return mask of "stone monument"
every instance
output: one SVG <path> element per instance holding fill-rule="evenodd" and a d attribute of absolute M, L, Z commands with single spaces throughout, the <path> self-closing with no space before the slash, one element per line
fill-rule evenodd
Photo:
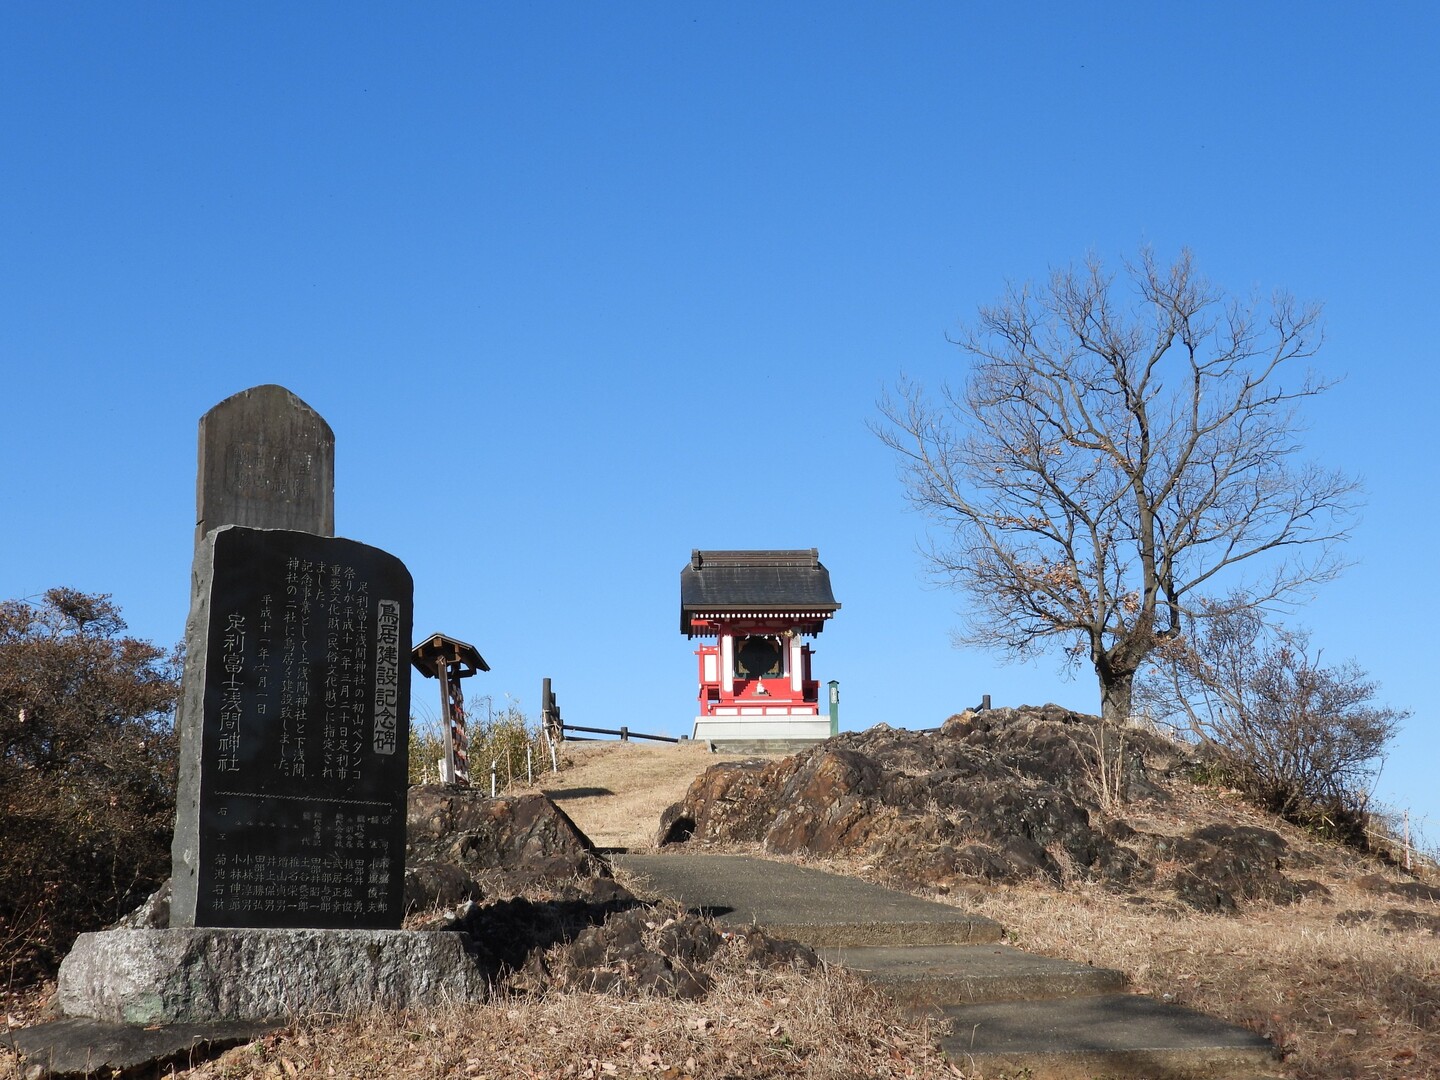
<path fill-rule="evenodd" d="M 334 437 L 329 425 L 315 410 L 282 386 L 264 385 L 237 393 L 209 410 L 199 421 L 196 546 L 210 530 L 229 524 L 255 528 L 291 530 L 326 536 L 334 536 Z"/>
<path fill-rule="evenodd" d="M 227 525 L 208 533 L 196 553 L 197 590 L 188 629 L 177 819 L 172 865 L 171 926 L 399 928 L 403 912 L 412 585 L 409 573 L 394 556 L 349 540 Z"/>
<path fill-rule="evenodd" d="M 283 387 L 261 386 L 233 396 L 209 411 L 200 423 L 197 537 L 179 727 L 181 746 L 169 929 L 116 930 L 82 935 L 61 967 L 56 999 L 65 1015 L 142 1024 L 264 1020 L 304 1013 L 404 1007 L 483 998 L 486 988 L 467 934 L 402 932 L 413 586 L 404 564 L 384 551 L 333 536 L 334 438 L 320 415 Z"/>

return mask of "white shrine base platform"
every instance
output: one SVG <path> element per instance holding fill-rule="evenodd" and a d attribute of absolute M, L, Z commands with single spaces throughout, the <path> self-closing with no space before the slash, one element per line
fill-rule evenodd
<path fill-rule="evenodd" d="M 768 715 L 762 712 L 758 714 L 703 716 L 695 718 L 692 737 L 696 740 L 720 743 L 731 742 L 751 742 L 759 740 L 794 740 L 812 743 L 828 739 L 831 734 L 829 717 L 813 713 Z"/>

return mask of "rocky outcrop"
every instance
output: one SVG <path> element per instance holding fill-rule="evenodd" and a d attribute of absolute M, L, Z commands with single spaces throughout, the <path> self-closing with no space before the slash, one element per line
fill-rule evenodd
<path fill-rule="evenodd" d="M 684 998 L 701 998 L 712 984 L 707 965 L 725 947 L 742 949 L 745 963 L 762 968 L 784 966 L 819 967 L 819 960 L 813 950 L 795 942 L 774 938 L 755 926 L 740 934 L 721 933 L 706 920 L 678 911 L 667 913 L 638 906 L 582 931 L 571 943 L 545 956 L 535 954 L 513 983 L 526 987 L 572 988 L 630 996 L 645 995 Z"/>
<path fill-rule="evenodd" d="M 1165 798 L 1165 776 L 1185 764 L 1180 749 L 1154 733 L 1103 725 L 1100 719 L 1051 706 L 960 713 L 932 734 L 879 727 L 841 735 L 789 759 L 715 765 L 693 783 L 684 800 L 665 812 L 658 841 L 754 841 L 773 853 L 861 856 L 895 884 L 945 887 L 962 880 L 1009 882 L 1037 879 L 1060 884 L 1075 877 L 1125 885 L 1161 884 L 1190 906 L 1212 911 L 1235 911 L 1244 900 L 1293 901 L 1308 888 L 1281 873 L 1288 847 L 1278 834 L 1262 829 L 1210 825 L 1178 838 L 1140 833 L 1105 807 Z"/>
<path fill-rule="evenodd" d="M 593 845 L 555 804 L 543 795 L 491 798 L 477 790 L 437 785 L 411 787 L 408 800 L 405 894 L 407 912 L 449 907 L 490 896 L 507 896 L 609 874 L 608 866 L 594 852 Z"/>
<path fill-rule="evenodd" d="M 482 1000 L 489 990 L 470 943 L 462 934 L 421 934 L 390 930 L 182 929 L 124 929 L 82 934 L 60 968 L 56 998 L 64 1015 L 131 1024 L 199 1023 L 277 1019 L 310 1013 L 351 1013 Z"/>

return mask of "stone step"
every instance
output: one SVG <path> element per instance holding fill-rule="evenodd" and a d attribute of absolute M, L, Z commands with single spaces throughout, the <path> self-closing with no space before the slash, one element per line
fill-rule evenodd
<path fill-rule="evenodd" d="M 760 924 L 773 933 L 810 943 L 824 958 L 855 969 L 909 1006 L 945 1016 L 953 1030 L 941 1045 L 957 1067 L 989 1077 L 1024 1076 L 1039 1080 L 1077 1080 L 1098 1077 L 1197 1078 L 1237 1080 L 1271 1075 L 1277 1059 L 1272 1044 L 1255 1033 L 1190 1010 L 1142 996 L 1117 993 L 1125 983 L 1120 972 L 1035 956 L 996 943 L 1002 928 L 991 920 L 853 879 L 805 867 L 746 856 L 660 854 L 616 856 L 613 862 L 636 877 L 639 890 L 673 897 L 692 909 L 712 916 L 721 928 Z"/>
<path fill-rule="evenodd" d="M 7 1046 L 23 1060 L 16 1076 L 51 1078 L 169 1076 L 174 1068 L 190 1068 L 234 1046 L 243 1045 L 285 1025 L 282 1021 L 241 1021 L 144 1026 L 100 1021 L 84 1018 L 66 1018 L 23 1029 L 0 1031 L 0 1046 Z"/>
<path fill-rule="evenodd" d="M 1002 934 L 1002 926 L 990 919 L 853 878 L 787 863 L 744 856 L 675 854 L 631 855 L 614 856 L 613 865 L 640 878 L 641 889 L 675 898 L 690 909 L 712 917 L 720 929 L 740 929 L 757 923 L 769 932 L 817 947 L 885 945 L 936 945 L 995 942 Z"/>
<path fill-rule="evenodd" d="M 1191 1010 L 1139 995 L 1107 994 L 1067 998 L 949 1006 L 940 1011 L 951 1023 L 953 1033 L 940 1042 L 943 1050 L 959 1068 L 988 1075 L 1027 1075 L 1046 1080 L 1086 1080 L 1098 1076 L 1119 1078 L 1160 1077 L 1191 1080 L 1264 1076 L 1275 1067 L 1277 1058 L 1272 1044 L 1258 1034 Z"/>
<path fill-rule="evenodd" d="M 1104 994 L 1123 991 L 1128 980 L 1120 971 L 1033 955 L 1007 945 L 977 945 L 840 947 L 820 950 L 821 957 L 861 974 L 908 1007 L 929 1011 L 945 1005 Z"/>

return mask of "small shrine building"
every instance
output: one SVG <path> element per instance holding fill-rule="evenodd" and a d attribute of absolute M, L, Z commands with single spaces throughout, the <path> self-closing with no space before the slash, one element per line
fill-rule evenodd
<path fill-rule="evenodd" d="M 834 598 L 828 572 L 815 550 L 695 551 L 681 574 L 681 632 L 690 638 L 715 639 L 702 643 L 696 651 L 699 679 L 698 708 L 692 738 L 716 742 L 755 741 L 822 741 L 832 733 L 828 712 L 822 713 L 818 682 L 812 674 L 812 648 L 804 639 L 818 635 L 841 605 Z"/>

